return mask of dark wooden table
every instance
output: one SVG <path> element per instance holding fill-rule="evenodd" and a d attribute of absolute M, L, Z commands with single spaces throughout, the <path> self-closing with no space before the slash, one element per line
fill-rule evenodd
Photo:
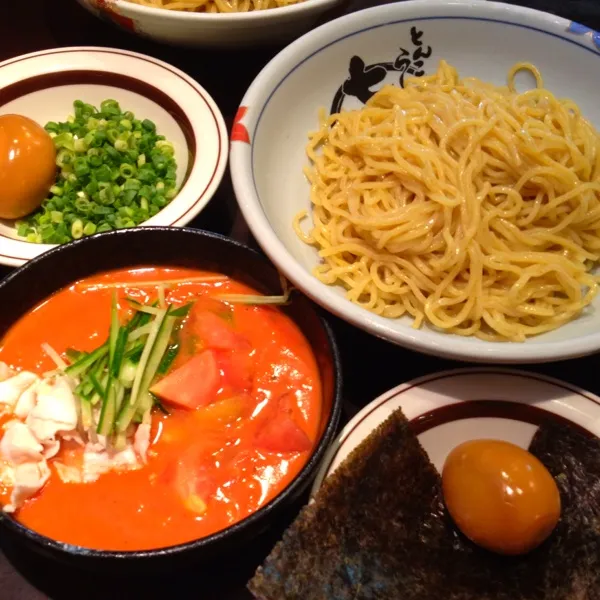
<path fill-rule="evenodd" d="M 274 47 L 230 52 L 171 48 L 148 42 L 121 32 L 89 15 L 73 0 L 0 0 L 0 61 L 25 53 L 55 47 L 89 45 L 124 48 L 157 57 L 179 67 L 198 80 L 213 97 L 230 125 L 244 92 L 263 66 L 282 48 Z M 295 506 L 274 525 L 271 532 L 235 556 L 222 558 L 213 564 L 159 577 L 150 574 L 126 578 L 114 578 L 75 571 L 37 557 L 4 539 L 0 541 L 0 600 L 75 599 L 79 600 L 106 599 L 114 600 L 149 599 L 243 600 L 251 598 L 244 585 L 299 508 Z M 416 354 L 371 337 L 333 317 L 329 317 L 341 348 L 344 368 L 345 418 L 386 390 L 406 380 L 460 364 Z M 238 213 L 230 181 L 227 175 L 218 193 L 192 226 L 233 236 L 253 243 Z M 600 30 L 600 0 L 515 0 L 514 3 L 549 11 Z M 600 381 L 597 375 L 600 358 L 593 357 L 528 368 L 559 377 L 600 394 Z M 342 11 L 349 12 L 382 2 L 378 0 L 352 0 Z M 9 270 L 0 266 L 0 278 Z"/>

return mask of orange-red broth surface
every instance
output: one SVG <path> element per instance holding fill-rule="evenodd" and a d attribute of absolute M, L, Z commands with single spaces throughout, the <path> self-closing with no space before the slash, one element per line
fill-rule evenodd
<path fill-rule="evenodd" d="M 253 513 L 287 486 L 307 462 L 311 450 L 276 452 L 286 444 L 287 431 L 277 431 L 277 416 L 283 412 L 298 425 L 312 448 L 318 435 L 321 407 L 321 388 L 317 366 L 309 344 L 294 323 L 277 308 L 266 306 L 225 305 L 209 298 L 217 293 L 256 293 L 246 286 L 229 279 L 221 283 L 190 283 L 166 291 L 167 301 L 179 306 L 196 299 L 195 306 L 180 331 L 181 349 L 172 370 L 178 367 L 205 346 L 193 326 L 194 315 L 208 311 L 218 316 L 244 342 L 236 352 L 216 350 L 221 378 L 214 402 L 196 410 L 169 407 L 169 417 L 155 410 L 148 463 L 141 470 L 106 474 L 94 483 L 63 483 L 54 469 L 47 485 L 16 514 L 19 522 L 51 538 L 96 549 L 127 550 L 151 549 L 182 543 L 217 532 Z M 111 290 L 85 291 L 75 285 L 54 295 L 18 322 L 8 331 L 0 347 L 0 360 L 16 368 L 40 373 L 55 367 L 39 348 L 44 341 L 61 353 L 70 347 L 90 351 L 105 340 L 109 327 Z M 87 279 L 84 283 L 169 279 L 195 277 L 206 273 L 185 269 L 146 268 L 111 272 Z M 124 294 L 142 301 L 153 301 L 150 290 L 119 290 L 120 308 L 125 312 Z M 232 372 L 228 369 L 236 355 L 243 359 Z M 69 463 L 67 453 L 75 450 L 62 450 L 58 458 Z M 7 490 L 0 490 L 0 500 L 7 501 Z M 198 507 L 197 498 L 204 500 L 206 507 Z"/>

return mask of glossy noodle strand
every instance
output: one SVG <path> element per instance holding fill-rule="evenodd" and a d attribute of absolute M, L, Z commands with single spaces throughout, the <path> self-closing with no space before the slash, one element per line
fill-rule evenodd
<path fill-rule="evenodd" d="M 578 315 L 597 293 L 597 279 L 590 270 L 600 257 L 600 159 L 598 134 L 572 101 L 558 99 L 544 87 L 541 75 L 535 66 L 521 62 L 510 70 L 507 87 L 498 87 L 474 78 L 460 79 L 456 69 L 442 61 L 435 75 L 408 79 L 404 88 L 384 86 L 361 109 L 321 117 L 321 129 L 311 134 L 307 150 L 312 165 L 305 170 L 311 184 L 312 226 L 307 234 L 299 227 L 306 212 L 297 215 L 294 225 L 299 237 L 317 248 L 322 261 L 313 272 L 323 283 L 344 285 L 350 300 L 379 315 L 392 318 L 410 315 L 416 328 L 424 323 L 447 332 L 489 340 L 516 341 L 557 328 Z M 514 75 L 524 70 L 533 73 L 538 87 L 518 94 Z"/>
<path fill-rule="evenodd" d="M 130 2 L 153 8 L 160 8 L 175 11 L 201 12 L 214 13 L 229 13 L 254 11 L 282 7 L 298 3 L 303 0 L 180 0 L 129 0 Z"/>

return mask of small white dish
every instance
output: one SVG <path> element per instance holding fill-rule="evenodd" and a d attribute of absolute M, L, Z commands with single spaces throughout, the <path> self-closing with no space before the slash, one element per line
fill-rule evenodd
<path fill-rule="evenodd" d="M 556 419 L 586 430 L 600 438 L 600 398 L 590 393 L 562 381 L 526 371 L 488 368 L 452 370 L 433 374 L 403 384 L 385 393 L 361 410 L 344 428 L 324 457 L 311 491 L 311 497 L 315 495 L 323 482 L 368 435 L 399 408 L 404 413 L 433 464 L 440 473 L 449 452 L 460 443 L 475 439 L 495 439 L 507 441 L 528 449 L 539 424 L 546 419 Z"/>
<path fill-rule="evenodd" d="M 375 315 L 345 299 L 345 290 L 323 284 L 311 274 L 320 261 L 316 250 L 299 239 L 291 225 L 298 211 L 311 210 L 310 187 L 302 171 L 308 164 L 306 149 L 309 132 L 318 129 L 318 111 L 323 108 L 329 113 L 362 106 L 358 99 L 343 92 L 352 57 L 358 57 L 364 62 L 363 73 L 373 68 L 386 71 L 385 79 L 365 91 L 369 94 L 385 83 L 400 84 L 406 56 L 411 57 L 413 72 L 433 73 L 442 58 L 456 66 L 463 77 L 472 76 L 504 86 L 510 66 L 522 61 L 533 62 L 541 71 L 546 87 L 560 97 L 569 97 L 579 104 L 583 114 L 600 129 L 600 109 L 596 83 L 600 74 L 600 35 L 587 28 L 553 15 L 512 5 L 474 0 L 418 0 L 394 3 L 350 14 L 313 30 L 283 50 L 263 69 L 244 96 L 233 128 L 230 165 L 235 192 L 243 214 L 257 242 L 276 265 L 298 288 L 335 315 L 377 336 L 419 352 L 475 362 L 502 363 L 544 362 L 580 356 L 600 350 L 600 295 L 586 314 L 554 331 L 517 343 L 491 342 L 439 332 L 425 326 L 415 330 L 409 318 L 391 319 Z"/>
<path fill-rule="evenodd" d="M 132 111 L 137 117 L 154 121 L 158 131 L 174 144 L 179 193 L 164 209 L 143 224 L 149 226 L 183 226 L 190 222 L 206 205 L 220 184 L 227 162 L 228 152 L 227 131 L 222 115 L 210 95 L 193 79 L 181 71 L 163 62 L 147 56 L 122 50 L 90 47 L 72 47 L 44 51 L 13 58 L 0 64 L 0 115 L 14 113 L 29 117 L 43 126 L 49 121 L 64 121 L 73 111 L 73 102 L 78 99 L 96 106 L 109 97 L 118 101 L 123 109 Z M 18 266 L 53 247 L 49 245 L 29 243 L 17 237 L 13 222 L 0 222 L 0 264 Z"/>
<path fill-rule="evenodd" d="M 319 18 L 343 0 L 307 0 L 287 6 L 259 11 L 224 13 L 204 13 L 169 10 L 149 7 L 123 0 L 77 0 L 80 4 L 98 17 L 110 22 L 131 33 L 160 42 L 178 46 L 223 48 L 288 42 L 316 25 Z"/>

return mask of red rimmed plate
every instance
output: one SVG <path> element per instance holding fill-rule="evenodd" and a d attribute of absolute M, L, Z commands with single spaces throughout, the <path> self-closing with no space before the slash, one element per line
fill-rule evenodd
<path fill-rule="evenodd" d="M 524 448 L 528 447 L 538 426 L 546 419 L 558 421 L 600 437 L 600 398 L 567 383 L 530 372 L 504 369 L 475 368 L 448 371 L 427 376 L 401 385 L 387 392 L 362 409 L 346 426 L 330 448 L 321 465 L 312 489 L 312 497 L 316 494 L 322 483 L 365 438 L 393 412 L 401 408 L 435 467 L 441 472 L 447 454 L 460 443 L 473 439 L 489 438 L 509 441 Z"/>
<path fill-rule="evenodd" d="M 222 115 L 213 99 L 196 81 L 178 69 L 151 57 L 119 49 L 88 47 L 73 47 L 49 50 L 26 55 L 0 63 L 0 115 L 12 113 L 22 114 L 43 125 L 49 121 L 65 121 L 73 111 L 73 102 L 78 99 L 97 106 L 104 100 L 110 98 L 117 100 L 123 109 L 133 111 L 137 118 L 154 120 L 158 131 L 174 144 L 179 193 L 164 209 L 143 224 L 149 226 L 182 226 L 187 224 L 205 207 L 216 191 L 224 174 L 228 156 L 228 135 Z M 17 237 L 13 222 L 0 222 L 0 264 L 18 266 L 53 247 L 52 245 L 29 243 Z"/>

